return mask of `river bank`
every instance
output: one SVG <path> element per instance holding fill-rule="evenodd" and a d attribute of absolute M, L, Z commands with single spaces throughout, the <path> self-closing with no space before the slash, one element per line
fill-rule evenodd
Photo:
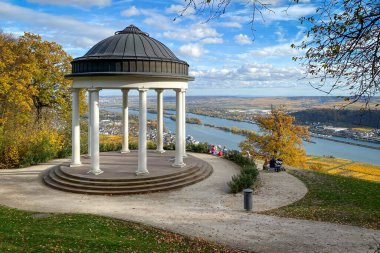
<path fill-rule="evenodd" d="M 373 164 L 380 165 L 380 161 L 379 150 L 335 141 L 331 139 L 320 139 L 312 137 L 313 143 L 304 142 L 303 145 L 308 155 L 323 156 L 330 156 L 339 157 L 355 161 Z M 211 144 L 225 146 L 229 149 L 234 149 L 239 150 L 239 143 L 245 140 L 246 137 L 219 129 L 210 127 L 203 125 L 186 124 L 186 135 L 191 135 L 197 140 L 203 142 L 207 142 Z M 191 113 L 187 113 L 187 117 L 195 117 L 200 119 L 205 124 L 211 124 L 216 126 L 235 127 L 242 129 L 246 129 L 254 131 L 258 131 L 259 129 L 256 125 L 249 123 L 211 117 L 202 115 L 198 115 Z M 176 126 L 175 122 L 168 118 L 164 118 L 164 126 L 174 133 L 176 130 Z M 121 112 L 121 108 L 115 107 L 111 108 L 109 107 L 103 109 L 115 112 Z M 148 119 L 157 119 L 157 114 L 147 112 Z M 130 114 L 134 115 L 138 115 L 138 110 L 130 109 Z M 371 144 L 371 146 L 380 147 L 380 144 Z M 366 144 L 360 142 L 357 143 Z"/>
<path fill-rule="evenodd" d="M 353 145 L 357 146 L 362 147 L 373 149 L 380 150 L 380 147 L 379 147 L 368 145 L 357 143 L 352 142 L 348 141 L 341 140 L 337 139 L 334 139 L 327 137 L 315 135 L 312 136 L 315 138 L 316 138 L 328 140 L 332 141 L 346 144 Z"/>

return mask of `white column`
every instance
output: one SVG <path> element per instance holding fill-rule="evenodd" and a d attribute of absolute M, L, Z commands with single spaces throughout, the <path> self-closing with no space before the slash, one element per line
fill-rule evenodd
<path fill-rule="evenodd" d="M 123 97 L 123 119 L 122 130 L 123 134 L 122 147 L 121 153 L 128 153 L 130 152 L 129 147 L 129 143 L 128 139 L 129 135 L 129 124 L 128 119 L 129 115 L 128 108 L 128 95 L 129 89 L 122 89 Z"/>
<path fill-rule="evenodd" d="M 144 175 L 149 174 L 148 170 L 147 169 L 147 142 L 146 138 L 147 132 L 147 90 L 149 89 L 138 89 L 139 93 L 139 134 L 138 155 L 138 168 L 136 172 L 136 175 Z"/>
<path fill-rule="evenodd" d="M 156 89 L 157 95 L 157 147 L 156 151 L 160 153 L 164 153 L 165 152 L 163 148 L 163 89 Z"/>
<path fill-rule="evenodd" d="M 92 132 L 91 130 L 91 167 L 89 173 L 96 175 L 103 173 L 103 172 L 104 171 L 100 170 L 99 155 L 99 90 L 97 89 L 90 89 L 88 90 L 92 93 L 91 96 L 91 105 L 90 103 L 92 113 L 91 118 L 92 122 L 91 123 Z"/>
<path fill-rule="evenodd" d="M 73 87 L 72 92 L 72 156 L 71 167 L 79 166 L 81 165 L 80 156 L 80 121 L 79 100 L 79 94 L 80 90 Z"/>
<path fill-rule="evenodd" d="M 175 147 L 176 151 L 175 156 L 175 161 L 173 165 L 171 166 L 178 167 L 183 167 L 186 165 L 183 161 L 183 139 L 184 141 L 183 133 L 183 129 L 182 125 L 183 119 L 183 108 L 182 110 L 183 104 L 183 98 L 184 90 L 182 89 L 176 89 L 176 140 Z"/>
<path fill-rule="evenodd" d="M 91 140 L 91 130 L 92 132 L 91 124 L 92 120 L 91 119 L 92 113 L 91 108 L 91 94 L 92 94 L 89 90 L 88 93 L 88 158 L 92 157 L 91 156 L 91 145 L 92 147 Z"/>
<path fill-rule="evenodd" d="M 184 158 L 187 157 L 186 148 L 186 89 L 184 89 L 183 94 L 183 108 L 182 106 L 183 112 L 183 118 L 182 122 L 183 134 L 183 156 Z"/>

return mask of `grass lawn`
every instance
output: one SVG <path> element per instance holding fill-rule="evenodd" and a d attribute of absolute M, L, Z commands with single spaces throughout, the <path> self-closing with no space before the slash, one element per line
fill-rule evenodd
<path fill-rule="evenodd" d="M 0 206 L 0 252 L 103 252 L 185 252 L 245 252 L 226 247 L 197 238 L 191 238 L 135 223 L 97 216 L 92 215 L 72 214 L 38 214 L 30 212 L 20 211 Z"/>
<path fill-rule="evenodd" d="M 380 183 L 372 182 L 354 178 L 305 170 L 289 170 L 289 173 L 295 176 L 305 183 L 309 191 L 304 198 L 288 206 L 268 211 L 262 212 L 264 214 L 303 219 L 332 222 L 342 224 L 346 224 L 375 229 L 380 229 Z"/>

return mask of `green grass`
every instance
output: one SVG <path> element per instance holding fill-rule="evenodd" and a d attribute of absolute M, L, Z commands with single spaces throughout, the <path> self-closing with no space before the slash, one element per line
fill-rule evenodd
<path fill-rule="evenodd" d="M 342 224 L 346 224 L 375 229 L 380 229 L 380 184 L 353 178 L 302 170 L 290 170 L 289 173 L 295 176 L 305 183 L 309 191 L 304 198 L 288 206 L 268 211 L 261 213 L 279 216 L 320 221 L 324 221 Z"/>
<path fill-rule="evenodd" d="M 0 206 L 0 252 L 96 252 L 190 252 L 244 252 L 229 248 L 197 238 L 191 238 L 177 234 L 157 229 L 140 224 L 92 215 L 72 214 L 37 214 L 29 212 L 21 211 Z"/>

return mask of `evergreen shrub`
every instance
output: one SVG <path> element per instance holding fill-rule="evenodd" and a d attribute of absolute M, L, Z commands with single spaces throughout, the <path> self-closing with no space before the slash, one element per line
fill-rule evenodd
<path fill-rule="evenodd" d="M 199 153 L 209 153 L 209 144 L 206 142 L 202 143 L 196 144 L 187 144 L 186 149 L 189 151 Z"/>
<path fill-rule="evenodd" d="M 238 151 L 234 150 L 227 153 L 224 157 L 229 160 L 241 166 L 240 174 L 233 176 L 228 184 L 231 193 L 237 193 L 241 191 L 246 188 L 250 188 L 254 184 L 257 179 L 259 173 L 256 165 L 253 159 L 244 156 Z"/>

